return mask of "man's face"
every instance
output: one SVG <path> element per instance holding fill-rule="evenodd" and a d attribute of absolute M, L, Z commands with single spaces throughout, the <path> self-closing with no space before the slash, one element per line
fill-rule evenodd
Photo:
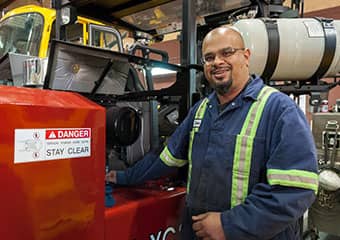
<path fill-rule="evenodd" d="M 249 50 L 244 48 L 242 41 L 236 32 L 220 29 L 212 32 L 205 38 L 202 49 L 202 53 L 204 64 L 204 73 L 211 86 L 216 90 L 218 94 L 222 95 L 226 93 L 231 89 L 240 87 L 243 83 L 245 74 L 248 78 L 249 72 L 248 74 L 249 54 L 250 56 Z"/>

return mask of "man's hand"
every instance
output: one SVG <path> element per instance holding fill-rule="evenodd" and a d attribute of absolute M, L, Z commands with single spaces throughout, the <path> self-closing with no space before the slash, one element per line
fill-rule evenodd
<path fill-rule="evenodd" d="M 111 171 L 107 173 L 105 177 L 105 181 L 115 183 L 117 182 L 116 177 L 116 171 L 112 170 Z"/>
<path fill-rule="evenodd" d="M 217 212 L 209 212 L 195 216 L 192 217 L 193 223 L 192 227 L 197 237 L 204 240 L 224 240 L 226 239 L 222 226 L 220 218 L 221 213 Z"/>

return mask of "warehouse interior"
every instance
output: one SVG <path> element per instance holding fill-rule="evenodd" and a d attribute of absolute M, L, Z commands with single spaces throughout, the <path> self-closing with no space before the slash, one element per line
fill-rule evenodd
<path fill-rule="evenodd" d="M 340 5 L 339 0 L 218 0 L 209 2 L 197 0 L 144 0 L 140 1 L 124 0 L 117 1 L 97 0 L 0 0 L 0 113 L 3 117 L 0 123 L 4 129 L 0 131 L 0 151 L 3 155 L 0 165 L 0 185 L 4 190 L 1 207 L 0 232 L 7 240 L 134 239 L 180 239 L 182 211 L 185 207 L 192 166 L 181 168 L 158 180 L 147 181 L 144 185 L 130 186 L 109 183 L 106 178 L 110 171 L 125 171 L 154 153 L 162 155 L 168 150 L 167 144 L 171 136 L 185 119 L 192 106 L 212 93 L 201 62 L 204 36 L 214 28 L 222 25 L 233 26 L 241 31 L 247 49 L 251 50 L 250 72 L 261 76 L 265 84 L 286 94 L 298 105 L 307 119 L 316 148 L 319 187 L 314 204 L 297 220 L 300 226 L 299 239 L 310 240 L 340 240 L 339 224 L 340 220 Z M 271 21 L 281 28 L 278 44 L 273 43 L 278 37 L 253 30 L 263 28 L 269 32 Z M 297 31 L 305 29 L 309 33 L 304 35 Z M 203 116 L 195 115 L 195 120 L 202 120 Z M 266 48 L 258 47 L 268 44 Z"/>

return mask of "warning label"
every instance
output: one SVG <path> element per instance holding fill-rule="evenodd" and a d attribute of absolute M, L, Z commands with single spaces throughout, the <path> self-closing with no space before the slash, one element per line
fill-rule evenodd
<path fill-rule="evenodd" d="M 46 139 L 65 139 L 84 138 L 89 138 L 91 133 L 90 129 L 48 129 L 50 130 L 46 130 Z"/>
<path fill-rule="evenodd" d="M 15 129 L 15 151 L 14 162 L 17 163 L 50 160 L 72 158 L 87 157 L 91 156 L 91 128 L 68 128 L 64 129 Z"/>

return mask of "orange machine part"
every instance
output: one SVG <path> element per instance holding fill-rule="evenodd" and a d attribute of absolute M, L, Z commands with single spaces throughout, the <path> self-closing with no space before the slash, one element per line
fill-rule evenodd
<path fill-rule="evenodd" d="M 180 221 L 184 202 L 185 188 L 182 187 L 168 188 L 161 187 L 162 184 L 157 182 L 149 186 L 145 185 L 140 187 L 122 188 L 114 189 L 113 195 L 115 199 L 116 203 L 113 208 L 107 208 L 105 211 L 105 240 L 126 239 L 135 239 L 166 240 L 179 239 Z"/>
<path fill-rule="evenodd" d="M 1 191 L 0 210 L 0 238 L 8 240 L 72 240 L 76 239 L 89 240 L 166 239 L 174 239 L 178 236 L 180 213 L 184 202 L 185 188 L 164 188 L 161 181 L 137 187 L 122 187 L 113 189 L 113 196 L 116 202 L 112 208 L 104 208 L 105 140 L 105 109 L 93 102 L 78 94 L 58 91 L 0 86 L 0 187 Z M 16 130 L 27 131 L 43 130 L 50 134 L 51 129 L 91 129 L 90 156 L 84 157 L 55 159 L 51 160 L 41 159 L 34 161 L 15 162 L 15 154 L 18 150 L 16 144 L 24 139 L 17 139 Z M 43 141 L 48 139 L 47 134 L 38 139 Z"/>
<path fill-rule="evenodd" d="M 0 86 L 0 172 L 0 187 L 1 191 L 0 210 L 0 233 L 1 239 L 12 240 L 23 239 L 27 240 L 54 239 L 63 240 L 80 239 L 85 240 L 104 239 L 104 201 L 105 147 L 105 109 L 83 97 L 77 94 L 72 93 L 34 89 Z M 15 129 L 54 129 L 56 128 L 91 128 L 91 155 L 88 157 L 35 161 L 19 163 L 14 163 L 15 141 Z"/>

